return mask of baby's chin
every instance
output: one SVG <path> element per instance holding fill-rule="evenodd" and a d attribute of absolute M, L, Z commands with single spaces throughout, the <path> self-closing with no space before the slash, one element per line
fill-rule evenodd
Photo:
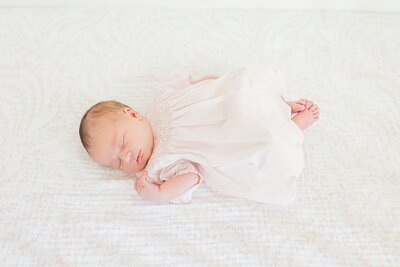
<path fill-rule="evenodd" d="M 146 169 L 147 164 L 147 160 L 146 162 L 144 162 L 143 166 L 139 166 L 141 167 L 137 170 L 137 172 L 141 172 Z"/>
<path fill-rule="evenodd" d="M 149 160 L 151 159 L 148 157 L 147 158 L 145 154 L 144 153 L 142 160 L 142 161 L 139 166 L 140 168 L 141 169 L 137 171 L 139 172 L 145 170 Z"/>

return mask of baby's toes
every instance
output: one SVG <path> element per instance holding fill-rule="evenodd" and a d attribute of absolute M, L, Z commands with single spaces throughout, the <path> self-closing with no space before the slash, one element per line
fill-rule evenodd
<path fill-rule="evenodd" d="M 308 101 L 306 104 L 306 109 L 311 109 L 309 108 L 313 106 L 313 102 L 312 101 Z"/>
<path fill-rule="evenodd" d="M 318 112 L 318 115 L 320 111 L 318 110 L 320 109 L 315 109 L 310 111 L 312 111 L 312 114 L 317 114 Z"/>
<path fill-rule="evenodd" d="M 315 104 L 309 109 L 313 111 L 318 111 L 319 109 L 318 105 Z"/>

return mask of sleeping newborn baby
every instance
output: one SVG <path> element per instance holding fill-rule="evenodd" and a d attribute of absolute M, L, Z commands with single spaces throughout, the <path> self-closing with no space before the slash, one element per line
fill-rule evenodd
<path fill-rule="evenodd" d="M 79 132 L 82 143 L 89 155 L 97 162 L 106 166 L 137 174 L 134 188 L 141 197 L 154 201 L 176 203 L 187 203 L 191 201 L 193 193 L 202 182 L 223 194 L 256 201 L 281 205 L 286 205 L 292 202 L 296 195 L 296 179 L 301 174 L 304 164 L 302 146 L 304 138 L 303 131 L 319 119 L 319 107 L 314 103 L 306 99 L 295 101 L 286 101 L 282 94 L 284 87 L 283 80 L 275 70 L 268 68 L 244 68 L 223 74 L 221 77 L 209 76 L 196 80 L 186 76 L 175 76 L 170 78 L 157 89 L 144 115 L 127 105 L 111 100 L 98 103 L 91 107 L 82 117 Z"/>

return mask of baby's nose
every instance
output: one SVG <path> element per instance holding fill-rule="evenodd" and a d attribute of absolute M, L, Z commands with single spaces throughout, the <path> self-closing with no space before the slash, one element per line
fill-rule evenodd
<path fill-rule="evenodd" d="M 123 160 L 126 162 L 130 162 L 132 157 L 132 152 L 128 152 L 128 153 L 123 154 L 121 158 Z"/>
<path fill-rule="evenodd" d="M 127 161 L 130 162 L 133 155 L 133 154 L 134 153 L 130 152 L 128 153 L 127 154 Z"/>

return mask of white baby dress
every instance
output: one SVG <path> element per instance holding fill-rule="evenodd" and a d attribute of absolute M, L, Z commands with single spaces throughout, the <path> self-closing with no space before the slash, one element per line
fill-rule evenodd
<path fill-rule="evenodd" d="M 157 89 L 144 114 L 151 124 L 154 136 L 153 153 L 146 167 L 149 179 L 160 184 L 176 175 L 192 172 L 199 174 L 200 182 L 185 193 L 169 202 L 176 203 L 187 203 L 191 201 L 192 194 L 202 182 L 223 194 L 273 204 L 286 205 L 292 202 L 296 195 L 296 178 L 301 174 L 304 164 L 302 145 L 304 138 L 303 133 L 291 119 L 291 109 L 283 100 L 284 79 L 273 69 L 269 68 L 240 68 L 227 73 L 214 80 L 207 80 L 191 85 L 187 76 L 175 75 Z"/>

